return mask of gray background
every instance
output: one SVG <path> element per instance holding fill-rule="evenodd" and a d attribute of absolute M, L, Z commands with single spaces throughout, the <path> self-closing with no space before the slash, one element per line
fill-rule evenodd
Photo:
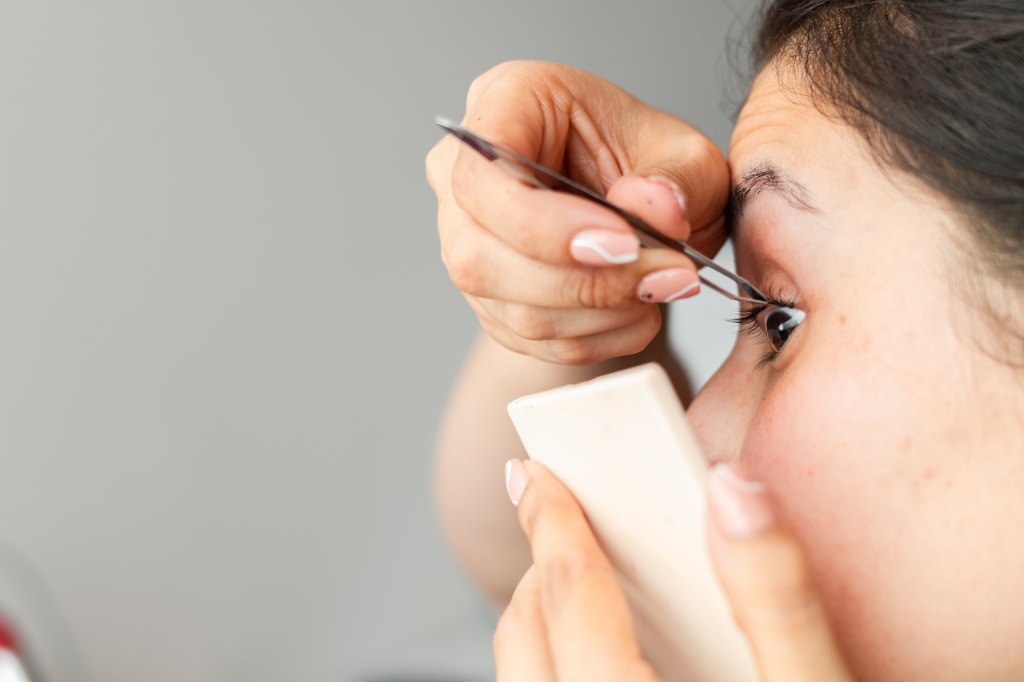
<path fill-rule="evenodd" d="M 437 113 L 459 118 L 471 77 L 506 59 L 527 57 L 562 61 L 590 69 L 687 118 L 725 146 L 736 96 L 721 99 L 733 72 L 724 54 L 727 33 L 739 34 L 752 1 L 574 2 L 315 3 L 311 2 L 4 2 L 0 9 L 0 609 L 18 622 L 39 668 L 52 680 L 110 681 L 395 679 L 404 672 L 432 679 L 488 679 L 491 617 L 447 553 L 433 515 L 429 486 L 435 422 L 476 324 L 441 267 L 423 156 L 440 135 L 430 122 Z M 703 295 L 674 322 L 702 380 L 726 351 L 732 337 L 721 304 Z"/>

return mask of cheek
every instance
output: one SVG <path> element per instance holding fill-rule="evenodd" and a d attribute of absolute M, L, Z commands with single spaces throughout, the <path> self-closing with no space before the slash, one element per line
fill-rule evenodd
<path fill-rule="evenodd" d="M 848 648 L 855 649 L 858 658 L 872 659 L 872 651 L 885 648 L 876 633 L 889 627 L 879 622 L 876 604 L 896 602 L 901 598 L 892 580 L 903 561 L 892 550 L 915 517 L 905 504 L 907 495 L 903 476 L 894 471 L 890 445 L 910 440 L 909 435 L 892 423 L 894 405 L 881 406 L 867 397 L 879 393 L 872 377 L 831 363 L 819 368 L 806 367 L 807 372 L 789 374 L 770 389 L 752 423 L 741 457 L 751 473 L 769 486 L 781 515 L 799 537 L 833 621 Z"/>
<path fill-rule="evenodd" d="M 954 370 L 943 376 L 927 369 L 932 358 L 923 350 L 918 358 L 888 357 L 878 348 L 845 349 L 841 352 L 803 353 L 768 385 L 753 417 L 740 457 L 745 467 L 772 490 L 780 513 L 801 541 L 840 638 L 865 678 L 876 679 L 926 673 L 927 667 L 976 645 L 998 605 L 1000 591 L 1020 592 L 1024 582 L 1015 575 L 1024 564 L 1017 549 L 1011 561 L 1005 546 L 1017 547 L 1000 518 L 1009 507 L 1024 514 L 1024 504 L 1008 502 L 1021 477 L 1008 481 L 996 455 L 978 466 L 978 428 L 968 411 L 951 406 L 953 397 L 964 398 Z M 1006 556 L 1014 568 L 977 562 L 977 556 Z M 906 642 L 906 650 L 894 655 L 893 642 Z M 981 591 L 964 591 L 964 585 L 985 585 Z"/>
<path fill-rule="evenodd" d="M 909 434 L 898 426 L 906 421 L 892 418 L 900 406 L 879 403 L 868 396 L 880 394 L 873 378 L 863 372 L 850 372 L 834 362 L 823 362 L 820 368 L 807 363 L 780 378 L 767 392 L 753 419 L 740 457 L 746 468 L 771 489 L 782 514 L 809 544 L 808 550 L 822 557 L 857 557 L 882 553 L 875 526 L 883 515 L 887 520 L 886 534 L 897 533 L 903 520 L 894 509 L 879 514 L 896 499 L 892 490 L 900 485 L 900 478 L 892 473 L 891 443 L 911 440 Z M 845 563 L 829 573 L 840 582 L 856 563 Z"/>

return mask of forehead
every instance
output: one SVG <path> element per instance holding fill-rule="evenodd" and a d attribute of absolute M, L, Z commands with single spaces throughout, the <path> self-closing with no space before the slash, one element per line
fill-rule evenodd
<path fill-rule="evenodd" d="M 784 84 L 773 65 L 769 64 L 755 79 L 733 132 L 730 144 L 729 161 L 734 183 L 752 170 L 765 165 L 779 168 L 789 177 L 809 189 L 822 208 L 840 211 L 852 209 L 851 201 L 856 194 L 870 193 L 876 196 L 891 193 L 893 189 L 887 173 L 880 167 L 860 135 L 839 118 L 822 113 L 802 90 L 798 78 L 789 73 L 783 74 Z"/>
<path fill-rule="evenodd" d="M 820 144 L 836 124 L 818 111 L 808 97 L 787 78 L 786 87 L 782 85 L 779 75 L 773 65 L 769 64 L 754 80 L 746 101 L 737 120 L 730 143 L 730 160 L 738 165 L 758 154 L 765 155 L 769 153 L 786 158 L 799 158 L 801 152 L 811 146 L 815 140 Z"/>

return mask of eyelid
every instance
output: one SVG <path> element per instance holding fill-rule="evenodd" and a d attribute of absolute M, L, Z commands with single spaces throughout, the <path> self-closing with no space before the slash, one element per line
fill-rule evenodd
<path fill-rule="evenodd" d="M 755 364 L 754 369 L 759 370 L 776 359 L 781 351 L 774 348 L 771 343 L 765 330 L 760 321 L 760 317 L 768 308 L 776 307 L 773 303 L 760 305 L 741 312 L 740 316 L 732 320 L 740 325 L 740 333 L 759 336 L 761 341 L 767 343 L 770 347 L 758 360 Z"/>
<path fill-rule="evenodd" d="M 761 336 L 763 340 L 768 341 L 767 335 L 760 321 L 761 314 L 770 308 L 776 307 L 776 303 L 766 303 L 761 305 L 751 306 L 745 310 L 741 310 L 738 316 L 730 321 L 738 325 L 741 333 Z"/>

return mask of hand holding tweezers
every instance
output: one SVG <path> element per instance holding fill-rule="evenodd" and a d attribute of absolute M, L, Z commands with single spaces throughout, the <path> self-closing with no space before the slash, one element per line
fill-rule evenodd
<path fill-rule="evenodd" d="M 538 188 L 567 192 L 593 201 L 609 209 L 627 221 L 645 247 L 666 247 L 682 253 L 703 267 L 708 267 L 734 282 L 745 296 L 737 295 L 700 275 L 701 282 L 709 288 L 732 300 L 760 305 L 768 301 L 767 297 L 746 279 L 717 264 L 684 242 L 675 240 L 661 233 L 637 216 L 610 203 L 598 193 L 506 147 L 491 143 L 445 118 L 437 117 L 435 123 L 490 161 L 495 161 L 517 177 Z"/>

